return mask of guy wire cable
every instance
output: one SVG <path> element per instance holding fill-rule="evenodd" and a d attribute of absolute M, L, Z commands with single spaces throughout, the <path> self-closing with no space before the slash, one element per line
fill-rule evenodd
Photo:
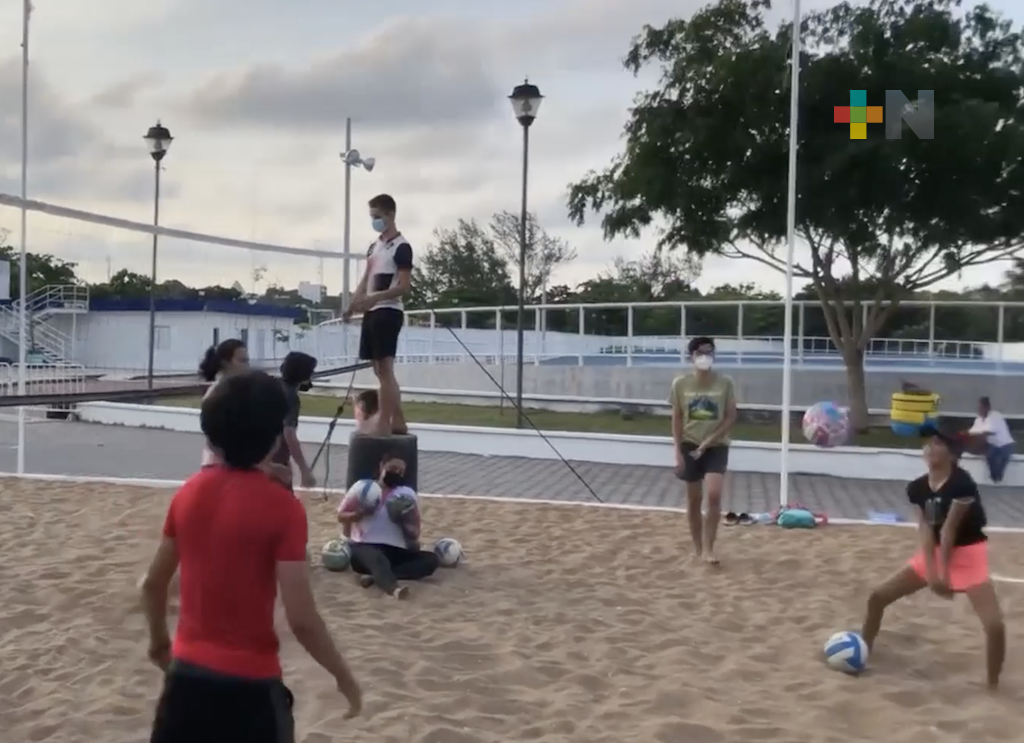
<path fill-rule="evenodd" d="M 594 499 L 603 504 L 604 500 L 598 496 L 594 489 L 572 464 L 567 460 L 553 443 L 537 426 L 533 421 L 486 368 L 478 358 L 461 339 L 452 327 L 438 317 L 438 313 L 435 310 L 434 315 L 436 321 L 449 331 L 458 344 L 462 347 L 480 369 L 523 418 L 540 438 L 548 445 L 558 458 L 570 471 Z"/>
<path fill-rule="evenodd" d="M 314 471 L 319 459 L 326 451 L 323 487 L 323 500 L 328 500 L 328 483 L 330 475 L 330 449 L 333 433 L 340 418 L 344 411 L 346 402 L 350 399 L 354 386 L 356 375 L 359 369 L 352 371 L 352 376 L 345 396 L 335 412 L 328 426 L 327 432 L 310 466 L 310 471 Z"/>

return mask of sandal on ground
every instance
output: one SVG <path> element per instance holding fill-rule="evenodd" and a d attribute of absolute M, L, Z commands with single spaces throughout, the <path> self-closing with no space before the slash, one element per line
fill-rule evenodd
<path fill-rule="evenodd" d="M 729 511 L 724 516 L 724 524 L 727 526 L 734 526 L 740 523 L 740 515 L 734 512 Z"/>

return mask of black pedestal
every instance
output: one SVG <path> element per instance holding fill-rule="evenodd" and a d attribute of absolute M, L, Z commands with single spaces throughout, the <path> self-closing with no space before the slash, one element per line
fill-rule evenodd
<path fill-rule="evenodd" d="M 414 490 L 418 490 L 418 441 L 416 436 L 411 434 L 396 434 L 385 436 L 368 435 L 357 433 L 350 439 L 346 488 L 363 479 L 378 479 L 381 460 L 387 454 L 401 458 L 406 463 L 405 484 Z"/>

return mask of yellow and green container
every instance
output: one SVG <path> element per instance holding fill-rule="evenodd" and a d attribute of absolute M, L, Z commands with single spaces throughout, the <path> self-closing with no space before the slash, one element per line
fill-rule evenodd
<path fill-rule="evenodd" d="M 918 436 L 921 427 L 926 423 L 937 422 L 940 396 L 931 392 L 921 391 L 905 391 L 892 394 L 890 415 L 891 429 L 898 436 Z"/>

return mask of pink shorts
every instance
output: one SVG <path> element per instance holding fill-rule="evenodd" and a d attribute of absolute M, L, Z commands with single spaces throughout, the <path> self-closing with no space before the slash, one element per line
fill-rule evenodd
<path fill-rule="evenodd" d="M 990 581 L 988 551 L 988 545 L 987 540 L 970 545 L 954 548 L 950 557 L 949 574 L 951 583 L 950 588 L 954 591 L 961 592 Z M 926 577 L 926 566 L 924 552 L 918 551 L 911 559 L 908 564 L 922 580 Z M 935 564 L 940 565 L 940 552 L 937 547 L 935 554 Z"/>

